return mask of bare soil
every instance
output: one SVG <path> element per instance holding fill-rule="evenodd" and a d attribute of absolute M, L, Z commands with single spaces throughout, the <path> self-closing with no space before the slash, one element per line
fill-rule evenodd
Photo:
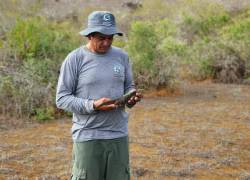
<path fill-rule="evenodd" d="M 130 134 L 130 156 L 132 180 L 198 179 L 216 179 L 221 180 L 246 179 L 250 179 L 250 86 L 214 84 L 209 82 L 196 83 L 191 84 L 187 83 L 182 85 L 178 94 L 169 96 L 169 92 L 164 93 L 164 91 L 153 93 L 148 93 L 143 101 L 130 111 L 129 130 Z M 70 119 L 64 119 L 41 124 L 26 124 L 17 128 L 9 128 L 7 122 L 5 126 L 0 123 L 0 169 L 0 179 L 69 179 L 70 175 L 72 142 L 70 133 L 71 123 Z"/>

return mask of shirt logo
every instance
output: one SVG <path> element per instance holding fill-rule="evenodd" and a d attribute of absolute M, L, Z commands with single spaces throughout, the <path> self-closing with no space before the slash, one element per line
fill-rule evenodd
<path fill-rule="evenodd" d="M 124 72 L 125 74 L 123 66 L 119 64 L 114 64 L 113 69 L 113 74 L 115 78 L 119 78 L 120 80 L 124 80 L 124 75 L 125 77 Z"/>
<path fill-rule="evenodd" d="M 115 65 L 114 67 L 114 71 L 117 75 L 118 74 L 121 72 L 121 67 L 117 65 Z"/>

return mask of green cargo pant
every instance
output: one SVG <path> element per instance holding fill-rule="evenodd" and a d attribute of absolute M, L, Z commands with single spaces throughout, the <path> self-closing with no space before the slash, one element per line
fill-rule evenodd
<path fill-rule="evenodd" d="M 74 143 L 73 146 L 73 164 L 71 180 L 130 180 L 129 160 L 128 141 L 128 137 L 124 137 L 120 138 L 107 140 L 93 140 L 84 142 Z"/>

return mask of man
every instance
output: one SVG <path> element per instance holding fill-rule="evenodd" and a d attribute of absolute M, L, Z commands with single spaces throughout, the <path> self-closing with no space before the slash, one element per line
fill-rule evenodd
<path fill-rule="evenodd" d="M 130 179 L 129 168 L 128 133 L 128 115 L 125 111 L 125 105 L 117 103 L 109 100 L 118 98 L 135 89 L 132 77 L 132 73 L 128 55 L 119 48 L 112 46 L 113 38 L 114 35 L 123 35 L 116 29 L 115 18 L 110 12 L 102 11 L 95 11 L 88 16 L 88 28 L 79 33 L 89 39 L 87 44 L 71 52 L 64 61 L 61 67 L 57 90 L 56 99 L 57 107 L 68 111 L 73 112 L 72 136 L 73 140 L 73 156 L 72 179 L 105 180 L 126 180 Z M 130 108 L 134 106 L 143 96 L 137 92 L 134 96 L 130 97 L 125 104 Z"/>

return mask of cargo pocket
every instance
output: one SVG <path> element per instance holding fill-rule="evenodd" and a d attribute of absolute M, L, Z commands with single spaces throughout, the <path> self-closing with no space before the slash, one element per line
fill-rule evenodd
<path fill-rule="evenodd" d="M 72 171 L 72 176 L 71 180 L 87 180 L 87 174 L 85 169 L 81 169 L 74 167 Z"/>

